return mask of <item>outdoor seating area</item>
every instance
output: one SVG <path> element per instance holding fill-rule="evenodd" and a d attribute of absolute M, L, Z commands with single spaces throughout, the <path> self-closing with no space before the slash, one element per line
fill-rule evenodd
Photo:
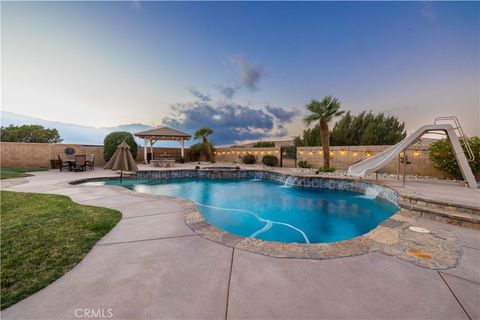
<path fill-rule="evenodd" d="M 95 170 L 95 160 L 96 154 L 90 154 L 87 160 L 87 155 L 74 155 L 73 159 L 63 160 L 60 155 L 57 156 L 59 160 L 52 162 L 52 166 L 58 166 L 59 170 L 62 171 L 65 169 L 68 171 L 73 171 L 77 172 L 89 170 Z"/>

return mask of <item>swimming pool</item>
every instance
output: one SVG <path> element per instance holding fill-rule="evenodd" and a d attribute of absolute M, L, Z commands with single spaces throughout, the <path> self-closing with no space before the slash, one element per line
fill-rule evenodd
<path fill-rule="evenodd" d="M 174 196 L 189 199 L 195 202 L 208 223 L 218 228 L 237 235 L 270 241 L 304 243 L 323 243 L 347 240 L 365 234 L 398 211 L 398 207 L 386 200 L 370 195 L 350 191 L 320 188 L 289 187 L 274 181 L 251 179 L 236 180 L 232 179 L 183 179 L 143 180 L 124 180 L 122 184 L 118 179 L 84 183 L 92 185 L 120 185 L 131 190 L 142 193 Z"/>

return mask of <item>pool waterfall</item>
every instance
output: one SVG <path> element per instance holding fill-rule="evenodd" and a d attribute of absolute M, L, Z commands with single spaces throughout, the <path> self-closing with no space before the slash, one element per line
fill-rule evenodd
<path fill-rule="evenodd" d="M 253 179 L 254 181 L 258 181 L 262 180 L 262 179 L 264 175 L 264 173 L 262 172 L 256 172 L 254 177 Z"/>
<path fill-rule="evenodd" d="M 288 176 L 286 180 L 285 179 L 284 187 L 287 188 L 291 188 L 293 186 L 297 179 L 297 177 L 292 176 Z"/>

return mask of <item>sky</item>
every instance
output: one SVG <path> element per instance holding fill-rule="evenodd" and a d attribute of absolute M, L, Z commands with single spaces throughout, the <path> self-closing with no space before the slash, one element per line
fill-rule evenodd
<path fill-rule="evenodd" d="M 341 100 L 342 108 L 356 114 L 366 109 L 398 116 L 410 132 L 440 116 L 457 115 L 468 135 L 480 135 L 480 2 L 153 2 L 135 1 L 113 2 L 2 2 L 1 7 L 1 110 L 44 119 L 97 127 L 136 123 L 151 125 L 169 125 L 192 133 L 197 128 L 208 126 L 214 129 L 213 141 L 220 145 L 255 140 L 289 139 L 300 134 L 305 127 L 301 119 L 306 113 L 305 105 L 311 100 L 333 95 Z"/>

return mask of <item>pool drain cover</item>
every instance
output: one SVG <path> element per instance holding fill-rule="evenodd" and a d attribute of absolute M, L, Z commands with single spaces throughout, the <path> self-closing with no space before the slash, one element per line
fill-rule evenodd
<path fill-rule="evenodd" d="M 412 226 L 411 226 L 408 228 L 412 231 L 422 233 L 429 233 L 430 231 L 428 229 L 420 227 Z"/>

